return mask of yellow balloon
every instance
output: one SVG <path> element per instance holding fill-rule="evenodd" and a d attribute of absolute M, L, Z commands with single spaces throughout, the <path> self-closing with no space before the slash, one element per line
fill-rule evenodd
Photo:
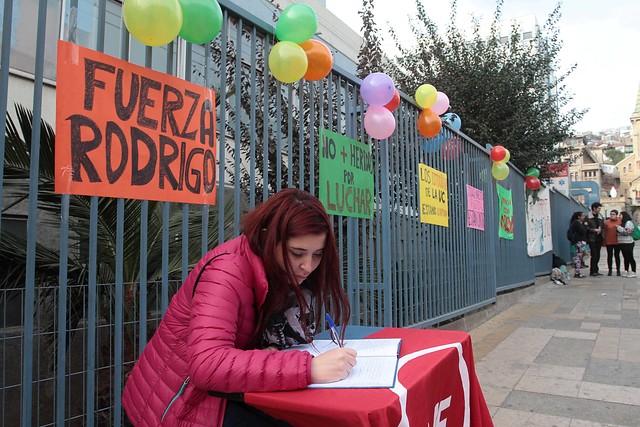
<path fill-rule="evenodd" d="M 508 177 L 509 173 L 509 168 L 507 164 L 505 163 L 496 163 L 494 162 L 491 169 L 492 175 L 496 180 L 503 180 Z"/>
<path fill-rule="evenodd" d="M 510 154 L 509 150 L 505 149 L 505 157 L 500 161 L 494 163 L 504 164 L 508 163 L 510 160 Z"/>
<path fill-rule="evenodd" d="M 436 88 L 432 85 L 428 84 L 424 84 L 419 86 L 415 93 L 416 104 L 422 108 L 430 108 L 436 102 L 437 98 L 437 92 Z"/>
<path fill-rule="evenodd" d="M 179 0 L 125 0 L 122 11 L 123 19 L 128 30 L 132 36 L 142 43 L 149 46 L 159 46 L 169 43 L 177 37 L 181 29 L 183 20 L 182 9 Z"/>
<path fill-rule="evenodd" d="M 268 61 L 269 67 L 273 76 L 278 80 L 284 83 L 292 83 L 302 78 L 306 73 L 308 65 L 308 60 L 304 50 L 301 46 L 293 42 L 287 41 L 280 41 L 274 45 L 269 54 Z"/>

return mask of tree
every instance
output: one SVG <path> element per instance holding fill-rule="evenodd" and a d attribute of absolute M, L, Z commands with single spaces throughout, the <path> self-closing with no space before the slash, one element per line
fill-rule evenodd
<path fill-rule="evenodd" d="M 615 165 L 616 164 L 623 160 L 626 156 L 624 153 L 618 150 L 614 149 L 610 149 L 605 152 L 605 155 L 611 160 L 605 163 L 607 163 Z"/>
<path fill-rule="evenodd" d="M 575 70 L 575 64 L 563 73 L 558 71 L 558 58 L 562 44 L 558 37 L 557 25 L 560 18 L 560 4 L 555 8 L 530 42 L 525 42 L 517 25 L 512 25 L 510 36 L 502 39 L 500 34 L 503 0 L 498 0 L 488 36 L 481 35 L 479 22 L 474 19 L 472 35 L 467 37 L 456 25 L 456 0 L 452 1 L 450 22 L 445 35 L 440 34 L 436 25 L 429 17 L 421 0 L 416 0 L 417 17 L 411 27 L 418 44 L 409 48 L 401 46 L 394 32 L 390 30 L 399 52 L 390 71 L 399 87 L 406 93 L 414 93 L 418 86 L 429 83 L 449 95 L 451 110 L 462 118 L 463 132 L 481 144 L 502 145 L 510 150 L 511 160 L 521 170 L 554 162 L 567 153 L 568 149 L 557 144 L 571 135 L 573 127 L 582 117 L 587 110 L 566 109 L 571 97 L 563 82 Z"/>
<path fill-rule="evenodd" d="M 373 0 L 362 0 L 363 6 L 358 13 L 362 19 L 362 25 L 361 29 L 363 33 L 363 41 L 358 56 L 358 62 L 357 71 L 358 77 L 362 79 L 368 75 L 375 72 L 381 72 L 383 67 L 383 56 L 380 39 L 378 33 L 378 29 L 374 21 Z"/>

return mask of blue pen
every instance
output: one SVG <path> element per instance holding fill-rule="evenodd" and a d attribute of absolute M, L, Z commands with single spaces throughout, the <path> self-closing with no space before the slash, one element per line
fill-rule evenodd
<path fill-rule="evenodd" d="M 330 329 L 330 333 L 334 342 L 340 347 L 344 347 L 342 342 L 337 331 L 336 325 L 331 317 L 329 313 L 326 313 L 326 319 Z"/>

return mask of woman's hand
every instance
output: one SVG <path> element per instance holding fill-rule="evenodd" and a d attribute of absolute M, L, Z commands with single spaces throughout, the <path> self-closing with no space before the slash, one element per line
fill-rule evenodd
<path fill-rule="evenodd" d="M 357 363 L 356 359 L 357 353 L 354 349 L 346 348 L 336 348 L 313 358 L 311 369 L 311 377 L 312 383 L 329 383 L 341 380 L 347 377 L 352 369 Z"/>

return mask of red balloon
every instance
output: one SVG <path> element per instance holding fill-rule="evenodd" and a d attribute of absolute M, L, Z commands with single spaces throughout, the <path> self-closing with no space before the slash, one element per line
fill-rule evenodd
<path fill-rule="evenodd" d="M 390 111 L 392 112 L 398 107 L 400 102 L 400 98 L 399 93 L 397 89 L 395 89 L 395 92 L 393 97 L 391 101 L 384 106 L 386 108 Z"/>
<path fill-rule="evenodd" d="M 430 109 L 426 108 L 420 113 L 417 124 L 419 132 L 424 136 L 428 138 L 432 138 L 439 134 L 442 128 L 442 122 L 439 116 Z"/>
<path fill-rule="evenodd" d="M 455 137 L 451 138 L 442 146 L 441 151 L 442 158 L 446 160 L 451 160 L 457 158 L 461 153 L 462 149 L 462 145 L 460 139 Z"/>
<path fill-rule="evenodd" d="M 527 176 L 526 175 L 525 180 L 526 187 L 532 190 L 536 190 L 540 188 L 541 184 L 539 179 L 537 177 L 531 176 Z"/>
<path fill-rule="evenodd" d="M 506 155 L 506 150 L 503 146 L 497 145 L 492 148 L 490 153 L 491 159 L 495 162 L 500 162 L 505 159 Z"/>

